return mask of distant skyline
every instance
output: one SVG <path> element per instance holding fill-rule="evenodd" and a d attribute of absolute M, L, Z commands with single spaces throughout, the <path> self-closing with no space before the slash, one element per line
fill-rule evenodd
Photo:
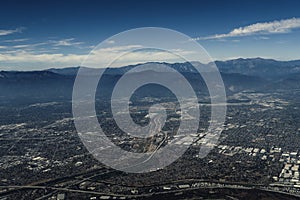
<path fill-rule="evenodd" d="M 172 29 L 183 33 L 191 37 L 205 48 L 214 60 L 225 60 L 237 58 L 248 58 L 259 57 L 280 60 L 293 60 L 300 59 L 300 1 L 273 1 L 269 0 L 257 1 L 237 1 L 233 0 L 225 1 L 179 1 L 175 0 L 159 1 L 139 1 L 135 0 L 121 1 L 112 0 L 96 1 L 85 1 L 81 0 L 67 1 L 19 1 L 13 0 L 1 3 L 0 14 L 0 70 L 39 70 L 49 68 L 57 68 L 78 66 L 92 49 L 96 45 L 109 37 L 132 28 L 147 27 L 162 27 Z M 110 41 L 112 48 L 119 51 L 130 46 L 122 46 L 114 41 Z M 124 65 L 130 63 L 124 60 Z"/>

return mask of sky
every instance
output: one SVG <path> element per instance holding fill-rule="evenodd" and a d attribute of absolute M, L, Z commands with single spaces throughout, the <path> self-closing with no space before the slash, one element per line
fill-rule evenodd
<path fill-rule="evenodd" d="M 190 1 L 164 0 L 140 1 L 134 0 L 120 1 L 112 0 L 92 1 L 75 0 L 55 1 L 31 1 L 27 0 L 19 1 L 12 0 L 5 2 L 1 2 L 0 13 L 0 70 L 41 70 L 49 68 L 57 68 L 79 66 L 95 46 L 114 35 L 127 30 L 143 27 L 161 27 L 175 30 L 187 35 L 204 47 L 213 60 L 222 60 L 257 57 L 270 58 L 278 60 L 293 60 L 300 59 L 300 1 L 286 1 L 258 0 L 245 1 L 225 0 Z M 129 44 L 125 46 L 110 40 L 111 48 L 106 48 L 105 55 L 130 48 L 139 44 Z M 123 66 L 135 61 L 123 60 Z M 139 56 L 145 57 L 140 51 Z M 140 58 L 135 62 L 141 62 Z"/>

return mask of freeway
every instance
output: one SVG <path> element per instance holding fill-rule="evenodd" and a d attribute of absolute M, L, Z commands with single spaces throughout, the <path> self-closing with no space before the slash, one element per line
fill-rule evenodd
<path fill-rule="evenodd" d="M 37 189 L 50 190 L 57 192 L 62 191 L 60 192 L 80 193 L 92 195 L 106 196 L 117 197 L 125 197 L 129 199 L 136 198 L 148 198 L 153 196 L 153 195 L 157 196 L 161 195 L 170 194 L 180 193 L 181 192 L 196 191 L 200 189 L 227 189 L 250 190 L 258 190 L 268 192 L 276 193 L 284 195 L 288 195 L 294 198 L 299 198 L 300 196 L 300 195 L 295 195 L 288 193 L 280 191 L 275 191 L 270 189 L 260 188 L 255 185 L 252 186 L 248 184 L 246 185 L 234 185 L 236 184 L 229 185 L 231 184 L 205 182 L 201 182 L 201 187 L 199 186 L 194 186 L 187 188 L 178 188 L 170 190 L 164 191 L 151 192 L 142 194 L 121 194 L 106 192 L 106 193 L 94 191 L 77 189 L 63 188 L 48 186 L 36 186 L 32 185 L 20 186 L 15 185 L 11 186 L 0 186 L 1 189 L 29 189 L 33 190 Z M 191 179 L 187 179 L 189 180 L 182 180 L 181 184 L 186 184 L 190 182 L 191 181 L 195 182 L 197 180 Z M 37 199 L 42 199 L 48 197 L 49 197 L 49 195 L 45 195 L 40 198 Z M 160 187 L 169 186 L 169 184 L 167 185 L 160 185 Z M 174 184 L 176 183 L 171 183 Z"/>

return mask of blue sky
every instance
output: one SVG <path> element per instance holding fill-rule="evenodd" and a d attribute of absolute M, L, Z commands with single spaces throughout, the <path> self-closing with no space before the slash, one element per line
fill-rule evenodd
<path fill-rule="evenodd" d="M 222 60 L 244 57 L 257 57 L 272 58 L 280 60 L 287 60 L 300 59 L 300 1 L 273 1 L 269 0 L 253 1 L 175 1 L 116 1 L 112 0 L 94 1 L 13 1 L 1 2 L 0 13 L 0 70 L 34 70 L 55 67 L 63 67 L 78 66 L 84 58 L 97 44 L 111 36 L 129 29 L 143 27 L 161 27 L 173 29 L 189 36 L 201 44 L 209 53 L 213 59 Z M 117 49 L 119 44 L 113 44 Z"/>

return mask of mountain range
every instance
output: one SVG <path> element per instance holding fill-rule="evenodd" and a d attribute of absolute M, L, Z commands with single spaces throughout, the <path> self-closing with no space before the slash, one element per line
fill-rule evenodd
<path fill-rule="evenodd" d="M 279 61 L 271 59 L 255 58 L 240 58 L 231 60 L 223 61 L 214 61 L 220 72 L 227 73 L 234 73 L 252 76 L 256 76 L 268 79 L 284 77 L 284 76 L 294 74 L 300 73 L 300 60 L 286 61 Z M 152 62 L 154 70 L 156 64 L 164 64 L 175 69 L 180 72 L 188 73 L 197 73 L 190 63 L 164 63 Z M 61 69 L 52 68 L 47 70 L 55 73 L 66 75 L 72 75 L 76 74 L 79 67 L 73 67 L 69 68 L 65 68 Z M 138 65 L 130 65 L 118 68 L 109 68 L 107 73 L 118 74 L 122 74 Z M 200 67 L 204 71 L 210 67 L 213 63 L 204 64 L 197 62 L 192 62 L 193 66 Z"/>
<path fill-rule="evenodd" d="M 237 59 L 224 61 L 216 61 L 215 63 L 221 73 L 228 94 L 246 90 L 252 90 L 261 92 L 275 90 L 300 89 L 300 60 L 290 61 L 278 61 L 270 59 L 254 58 L 248 58 L 246 59 L 241 58 Z M 73 85 L 79 67 L 61 68 L 55 68 L 39 71 L 0 71 L 0 101 L 8 103 L 14 101 L 35 101 L 42 100 L 47 101 L 52 100 L 63 99 L 71 100 Z M 152 74 L 163 72 L 157 70 L 161 64 L 166 65 L 178 71 L 184 75 L 194 88 L 205 91 L 205 83 L 201 77 L 193 66 L 203 69 L 204 73 L 210 73 L 209 69 L 212 63 L 204 64 L 198 62 L 194 62 L 192 67 L 191 63 L 162 63 L 155 62 L 149 63 L 153 68 Z M 141 64 L 114 68 L 109 68 L 105 70 L 102 83 L 106 89 L 107 95 L 114 85 L 124 73 Z M 97 69 L 87 68 L 87 76 L 94 76 L 95 72 L 103 69 Z M 144 72 L 136 72 L 136 74 Z M 150 86 L 147 90 L 151 90 Z"/>

